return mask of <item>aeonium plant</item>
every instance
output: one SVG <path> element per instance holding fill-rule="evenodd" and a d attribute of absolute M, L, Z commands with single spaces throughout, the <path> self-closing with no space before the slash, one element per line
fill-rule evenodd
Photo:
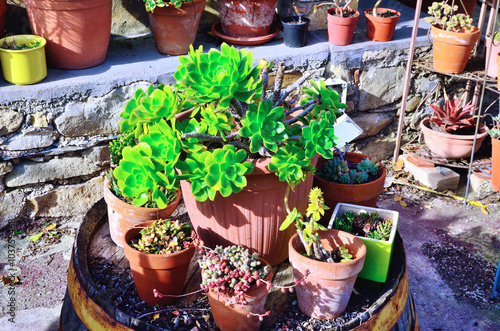
<path fill-rule="evenodd" d="M 458 7 L 457 5 L 451 6 L 445 1 L 440 2 L 433 2 L 431 6 L 428 7 L 428 13 L 431 17 L 425 18 L 426 22 L 430 23 L 447 31 L 459 32 L 463 30 L 467 30 L 471 28 L 473 20 L 468 14 L 457 13 Z"/>
<path fill-rule="evenodd" d="M 273 92 L 267 93 L 268 72 L 274 64 L 262 60 L 254 67 L 252 53 L 245 50 L 238 50 L 223 43 L 220 50 L 212 49 L 205 54 L 202 47 L 196 50 L 191 47 L 189 54 L 179 58 L 180 64 L 173 76 L 177 80 L 173 86 L 165 85 L 151 86 L 145 91 L 138 89 L 121 114 L 123 120 L 119 125 L 125 141 L 132 137 L 136 145 L 124 146 L 120 153 L 122 157 L 113 173 L 123 194 L 132 199 L 135 206 L 139 206 L 147 201 L 149 196 L 158 203 L 160 208 L 166 204 L 166 191 L 177 191 L 180 179 L 191 182 L 191 192 L 198 201 L 213 200 L 218 192 L 223 198 L 238 192 L 247 185 L 246 176 L 254 170 L 250 159 L 270 157 L 269 170 L 275 172 L 279 179 L 295 185 L 313 171 L 311 160 L 317 153 L 328 159 L 333 157 L 332 149 L 336 144 L 337 139 L 333 129 L 340 108 L 347 108 L 339 100 L 338 93 L 326 87 L 323 81 L 308 80 L 312 74 L 306 74 L 284 90 L 281 85 L 285 65 L 279 66 Z M 294 108 L 289 105 L 298 98 L 300 104 Z M 287 119 L 286 116 L 296 112 L 298 116 Z M 183 111 L 190 111 L 183 114 L 186 118 L 178 117 Z M 292 94 L 299 88 L 299 95 Z"/>

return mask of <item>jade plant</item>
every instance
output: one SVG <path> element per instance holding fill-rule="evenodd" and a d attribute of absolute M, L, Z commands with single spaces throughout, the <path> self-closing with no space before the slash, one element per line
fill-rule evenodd
<path fill-rule="evenodd" d="M 374 176 L 378 173 L 379 166 L 376 158 L 364 158 L 361 162 L 352 164 L 344 160 L 344 155 L 339 152 L 331 160 L 327 160 L 323 166 L 317 169 L 316 176 L 326 181 L 345 184 L 360 184 L 368 182 L 371 178 L 373 180 Z"/>
<path fill-rule="evenodd" d="M 474 127 L 476 123 L 474 112 L 477 108 L 472 104 L 463 105 L 464 94 L 457 100 L 456 94 L 451 101 L 444 89 L 444 110 L 441 106 L 433 104 L 428 104 L 434 111 L 429 121 L 434 124 L 444 131 L 453 133 L 456 130 Z"/>
<path fill-rule="evenodd" d="M 458 7 L 457 5 L 451 6 L 445 1 L 440 2 L 433 2 L 431 6 L 428 7 L 428 13 L 431 17 L 425 18 L 426 22 L 443 29 L 447 31 L 459 32 L 463 30 L 467 30 L 471 28 L 473 20 L 468 14 L 457 13 Z"/>
<path fill-rule="evenodd" d="M 171 5 L 175 6 L 177 8 L 181 7 L 182 3 L 185 2 L 191 2 L 194 0 L 143 0 L 147 12 L 154 12 L 155 7 L 167 7 Z"/>
<path fill-rule="evenodd" d="M 305 256 L 321 261 L 328 262 L 344 262 L 352 260 L 352 254 L 343 246 L 337 247 L 332 251 L 328 251 L 323 247 L 318 230 L 328 230 L 318 222 L 321 218 L 328 207 L 324 203 L 323 192 L 317 187 L 312 188 L 309 195 L 309 203 L 306 213 L 302 214 L 294 207 L 292 211 L 288 204 L 288 198 L 290 190 L 290 186 L 288 186 L 286 191 L 284 204 L 288 215 L 280 227 L 281 232 L 286 229 L 291 225 L 295 224 L 298 235 L 305 249 Z"/>
<path fill-rule="evenodd" d="M 122 156 L 113 174 L 122 193 L 133 201 L 134 206 L 140 206 L 150 198 L 157 202 L 160 208 L 166 204 L 166 192 L 177 190 L 180 179 L 191 182 L 191 192 L 198 201 L 213 200 L 217 194 L 226 197 L 243 189 L 247 184 L 246 176 L 254 170 L 250 159 L 272 158 L 268 168 L 278 176 L 280 180 L 288 182 L 293 187 L 315 170 L 310 161 L 317 153 L 328 159 L 333 157 L 332 149 L 338 140 L 334 133 L 333 127 L 340 109 L 347 106 L 339 102 L 338 93 L 326 87 L 323 81 L 308 80 L 313 73 L 306 74 L 284 90 L 281 85 L 284 73 L 284 64 L 279 65 L 273 91 L 268 91 L 268 75 L 274 64 L 263 60 L 254 66 L 252 53 L 245 50 L 238 50 L 223 43 L 220 50 L 214 49 L 205 54 L 201 46 L 196 50 L 191 46 L 188 56 L 179 57 L 180 64 L 173 76 L 177 82 L 171 86 L 167 85 L 149 86 L 147 90 L 138 89 L 121 114 L 120 129 L 125 143 L 133 139 L 135 144 L 126 145 L 116 154 Z M 297 112 L 297 116 L 290 118 L 286 116 Z M 299 95 L 293 94 L 299 89 Z M 297 105 L 293 100 L 300 100 Z"/>
<path fill-rule="evenodd" d="M 393 223 L 392 219 L 382 219 L 377 212 L 361 212 L 347 211 L 340 217 L 335 218 L 332 228 L 350 233 L 355 235 L 384 241 L 388 241 L 392 230 Z"/>

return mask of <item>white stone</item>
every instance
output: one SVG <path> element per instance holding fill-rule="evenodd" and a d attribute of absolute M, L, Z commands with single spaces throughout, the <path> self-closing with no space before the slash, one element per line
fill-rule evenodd
<path fill-rule="evenodd" d="M 25 132 L 15 136 L 8 140 L 5 144 L 0 146 L 0 149 L 7 151 L 17 151 L 35 149 L 48 147 L 54 143 L 58 137 L 58 133 L 54 131 L 45 131 L 34 130 L 29 132 Z"/>
<path fill-rule="evenodd" d="M 0 136 L 6 135 L 15 132 L 21 125 L 23 121 L 23 115 L 4 106 L 0 106 Z"/>

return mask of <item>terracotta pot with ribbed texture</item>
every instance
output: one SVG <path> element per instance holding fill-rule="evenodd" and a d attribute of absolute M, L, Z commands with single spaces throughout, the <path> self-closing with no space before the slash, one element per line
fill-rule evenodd
<path fill-rule="evenodd" d="M 457 32 L 447 31 L 431 25 L 431 35 L 433 42 L 433 69 L 439 72 L 454 74 L 458 74 L 463 72 L 467 63 L 474 45 L 480 36 L 481 32 L 477 27 L 472 26 L 470 30 L 466 30 L 463 32 Z"/>
<path fill-rule="evenodd" d="M 156 7 L 153 13 L 148 12 L 148 17 L 158 51 L 163 54 L 176 55 L 187 54 L 189 50 L 189 46 L 194 43 L 196 36 L 201 16 L 206 4 L 206 0 L 195 0 L 191 2 L 183 2 L 180 8 L 176 8 L 172 5 L 165 7 Z"/>
<path fill-rule="evenodd" d="M 279 180 L 275 173 L 268 170 L 267 166 L 270 162 L 270 158 L 263 158 L 252 161 L 254 168 L 253 172 L 246 176 L 248 185 L 239 192 L 226 197 L 217 194 L 213 202 L 207 199 L 204 203 L 197 201 L 191 193 L 190 183 L 181 180 L 181 186 L 186 207 L 191 221 L 196 232 L 202 239 L 207 246 L 213 248 L 217 245 L 227 246 L 234 245 L 240 245 L 254 252 L 274 266 L 284 261 L 288 256 L 288 241 L 295 231 L 292 226 L 283 232 L 278 230 L 286 215 L 284 204 L 284 199 L 287 183 Z M 307 207 L 307 198 L 313 182 L 313 176 L 309 176 L 305 181 L 300 183 L 289 196 L 289 206 L 296 206 L 299 212 L 305 212 Z M 313 161 L 314 166 L 317 161 L 316 157 Z"/>
<path fill-rule="evenodd" d="M 248 303 L 245 308 L 241 308 L 241 304 L 233 304 L 237 300 L 232 296 L 227 296 L 220 294 L 215 290 L 209 291 L 207 294 L 214 319 L 217 326 L 221 331 L 231 331 L 235 330 L 242 331 L 254 331 L 259 330 L 261 322 L 257 316 L 247 317 L 248 313 L 262 314 L 265 312 L 264 307 L 268 292 L 265 282 L 259 286 L 253 285 L 245 294 L 245 298 Z M 268 283 L 272 281 L 272 267 L 265 279 Z M 270 264 L 261 258 L 261 263 Z M 233 303 L 226 305 L 224 301 L 233 302 Z"/>
<path fill-rule="evenodd" d="M 124 253 L 129 262 L 136 287 L 140 298 L 150 305 L 156 305 L 165 306 L 175 302 L 180 298 L 176 297 L 155 297 L 153 291 L 155 289 L 162 294 L 169 295 L 178 295 L 182 294 L 189 266 L 195 251 L 194 246 L 168 255 L 162 254 L 151 254 L 142 252 L 135 249 L 126 244 L 124 247 Z M 137 224 L 134 228 L 129 229 L 121 239 L 126 243 L 128 243 L 139 235 L 139 231 L 143 228 L 152 224 L 152 221 Z"/>
<path fill-rule="evenodd" d="M 296 287 L 298 306 L 303 313 L 311 317 L 319 319 L 331 319 L 340 316 L 345 310 L 350 298 L 358 273 L 362 270 L 366 254 L 366 246 L 360 239 L 353 235 L 343 231 L 335 230 L 319 231 L 323 246 L 328 251 L 335 249 L 336 247 L 345 246 L 353 257 L 352 261 L 336 263 L 321 262 L 307 257 L 301 254 L 305 249 L 297 234 L 292 237 L 289 243 L 289 259 L 293 269 L 294 277 L 301 280 L 305 275 L 308 269 L 310 273 L 305 281 L 305 285 Z"/>
<path fill-rule="evenodd" d="M 474 135 L 460 135 L 436 131 L 431 129 L 429 125 L 429 118 L 425 118 L 420 124 L 420 127 L 424 136 L 424 140 L 428 148 L 437 155 L 447 158 L 456 159 L 467 157 L 471 155 L 474 141 Z M 488 134 L 487 127 L 483 125 L 478 130 L 475 148 L 474 152 L 478 152 L 477 151 Z"/>
<path fill-rule="evenodd" d="M 47 41 L 46 49 L 48 65 L 59 69 L 82 69 L 97 66 L 105 61 L 110 37 L 112 0 L 24 0 L 32 30 L 34 34 L 44 37 Z"/>
<path fill-rule="evenodd" d="M 144 221 L 152 221 L 160 219 L 167 219 L 175 210 L 181 198 L 181 190 L 177 190 L 177 198 L 164 209 L 156 208 L 135 207 L 121 200 L 110 191 L 107 179 L 104 182 L 104 197 L 108 207 L 108 218 L 111 237 L 114 243 L 121 247 L 124 247 L 123 236 L 127 230 Z"/>
<path fill-rule="evenodd" d="M 392 41 L 396 25 L 401 15 L 398 11 L 393 10 L 385 8 L 377 8 L 377 13 L 382 13 L 388 11 L 398 14 L 393 17 L 383 17 L 375 16 L 371 15 L 373 8 L 364 11 L 365 16 L 366 20 L 366 32 L 368 39 L 375 41 L 383 42 Z"/>
<path fill-rule="evenodd" d="M 336 8 L 332 8 L 327 11 L 328 31 L 328 39 L 330 43 L 341 46 L 350 44 L 352 40 L 355 29 L 356 24 L 359 17 L 359 13 L 357 10 L 354 17 L 350 17 L 346 18 L 342 17 L 339 17 L 334 14 L 337 10 Z"/>
<path fill-rule="evenodd" d="M 227 35 L 235 37 L 257 37 L 269 35 L 278 1 L 276 0 L 218 0 L 217 3 L 223 32 Z"/>

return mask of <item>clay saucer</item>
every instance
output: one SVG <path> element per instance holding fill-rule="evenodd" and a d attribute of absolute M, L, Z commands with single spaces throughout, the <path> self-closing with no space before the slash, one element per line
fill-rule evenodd
<path fill-rule="evenodd" d="M 219 37 L 224 41 L 235 44 L 242 45 L 256 45 L 266 43 L 272 39 L 278 34 L 279 30 L 277 26 L 273 24 L 268 35 L 256 37 L 236 37 L 225 35 L 222 29 L 221 21 L 214 23 L 212 27 L 212 31 L 215 35 Z"/>

